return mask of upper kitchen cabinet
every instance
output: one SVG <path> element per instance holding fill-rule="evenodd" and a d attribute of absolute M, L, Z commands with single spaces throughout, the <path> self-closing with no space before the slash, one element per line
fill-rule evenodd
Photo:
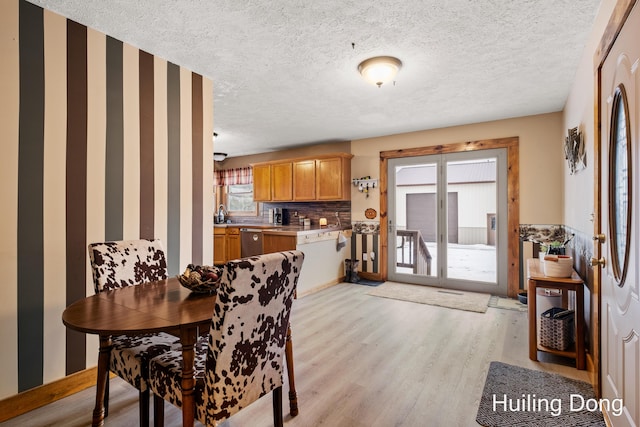
<path fill-rule="evenodd" d="M 253 169 L 253 184 L 254 200 L 259 201 L 271 201 L 271 165 L 267 164 L 258 164 L 252 165 Z"/>
<path fill-rule="evenodd" d="M 292 181 L 293 183 L 292 174 L 292 161 L 283 161 L 285 162 L 271 163 L 271 201 L 288 201 L 292 200 Z"/>
<path fill-rule="evenodd" d="M 347 153 L 333 153 L 319 156 L 290 159 L 253 164 L 254 188 L 254 200 L 259 201 L 339 201 L 350 200 L 350 163 L 353 156 Z"/>
<path fill-rule="evenodd" d="M 299 160 L 293 162 L 293 201 L 312 201 L 316 200 L 316 161 L 312 159 L 310 160 Z"/>
<path fill-rule="evenodd" d="M 346 200 L 350 199 L 350 158 L 338 157 L 332 157 L 330 158 L 320 159 L 316 160 L 316 194 L 317 200 L 327 201 L 328 200 Z"/>

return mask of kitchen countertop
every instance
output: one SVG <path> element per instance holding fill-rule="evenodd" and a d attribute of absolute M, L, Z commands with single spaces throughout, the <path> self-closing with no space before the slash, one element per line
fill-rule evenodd
<path fill-rule="evenodd" d="M 215 223 L 213 228 L 268 228 L 281 227 L 275 224 L 255 223 L 225 223 L 219 224 Z"/>
<path fill-rule="evenodd" d="M 351 226 L 340 226 L 342 227 L 333 226 L 321 227 L 317 225 L 313 225 L 309 227 L 293 226 L 282 226 L 275 228 L 271 228 L 263 230 L 263 234 L 275 234 L 282 235 L 297 236 L 311 234 L 323 233 L 339 231 L 351 230 Z"/>
<path fill-rule="evenodd" d="M 244 223 L 231 223 L 229 224 L 214 224 L 214 227 L 219 228 L 228 228 L 232 227 L 237 228 L 250 228 L 255 229 L 257 228 L 262 229 L 263 233 L 268 234 L 274 234 L 296 236 L 301 235 L 339 231 L 351 230 L 351 226 L 342 226 L 338 227 L 334 225 L 332 226 L 321 227 L 317 225 L 313 225 L 309 227 L 305 227 L 296 225 L 280 225 L 260 223 L 256 224 Z"/>

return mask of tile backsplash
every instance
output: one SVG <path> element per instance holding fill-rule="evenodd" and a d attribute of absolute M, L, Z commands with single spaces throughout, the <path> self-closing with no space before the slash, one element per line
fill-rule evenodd
<path fill-rule="evenodd" d="M 269 209 L 278 208 L 289 210 L 290 218 L 290 223 L 293 225 L 297 224 L 298 216 L 303 216 L 310 219 L 312 226 L 318 226 L 320 218 L 326 218 L 329 225 L 337 223 L 336 212 L 342 226 L 351 226 L 351 201 L 333 201 L 331 202 L 300 202 L 260 203 L 260 209 L 259 216 L 229 216 L 233 223 L 242 224 L 269 223 Z"/>

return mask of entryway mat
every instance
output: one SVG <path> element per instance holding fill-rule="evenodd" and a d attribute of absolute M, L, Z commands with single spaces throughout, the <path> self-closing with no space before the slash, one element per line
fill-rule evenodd
<path fill-rule="evenodd" d="M 382 281 L 377 281 L 365 279 L 360 279 L 356 282 L 354 283 L 358 284 L 368 286 L 376 287 L 381 285 L 386 282 Z"/>
<path fill-rule="evenodd" d="M 575 426 L 604 427 L 605 423 L 596 400 L 591 385 L 585 382 L 564 377 L 558 374 L 532 370 L 521 367 L 494 361 L 490 365 L 479 407 L 476 420 L 480 425 L 488 427 L 537 426 Z"/>
<path fill-rule="evenodd" d="M 527 305 L 520 303 L 518 300 L 514 299 L 496 296 L 495 295 L 490 298 L 489 303 L 489 307 L 525 312 L 527 311 Z"/>
<path fill-rule="evenodd" d="M 423 285 L 416 285 L 388 281 L 367 293 L 370 295 L 413 302 L 444 307 L 468 311 L 483 313 L 487 311 L 490 294 L 454 290 L 434 287 Z"/>

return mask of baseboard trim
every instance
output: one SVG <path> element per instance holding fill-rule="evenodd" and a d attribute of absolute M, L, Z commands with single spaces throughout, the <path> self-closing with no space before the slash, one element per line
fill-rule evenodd
<path fill-rule="evenodd" d="M 336 280 L 320 285 L 316 286 L 312 288 L 301 292 L 297 292 L 296 298 L 302 298 L 311 294 L 316 293 L 323 290 L 331 287 L 343 282 L 344 280 L 344 276 Z"/>
<path fill-rule="evenodd" d="M 594 389 L 595 394 L 597 398 L 601 398 L 601 393 L 598 375 L 598 373 L 596 370 L 593 358 L 589 352 L 586 352 L 586 370 L 589 376 L 589 379 Z"/>
<path fill-rule="evenodd" d="M 25 391 L 4 399 L 0 401 L 0 423 L 61 399 L 93 386 L 95 386 L 97 377 L 97 367 L 93 367 L 67 376 L 61 379 Z"/>

